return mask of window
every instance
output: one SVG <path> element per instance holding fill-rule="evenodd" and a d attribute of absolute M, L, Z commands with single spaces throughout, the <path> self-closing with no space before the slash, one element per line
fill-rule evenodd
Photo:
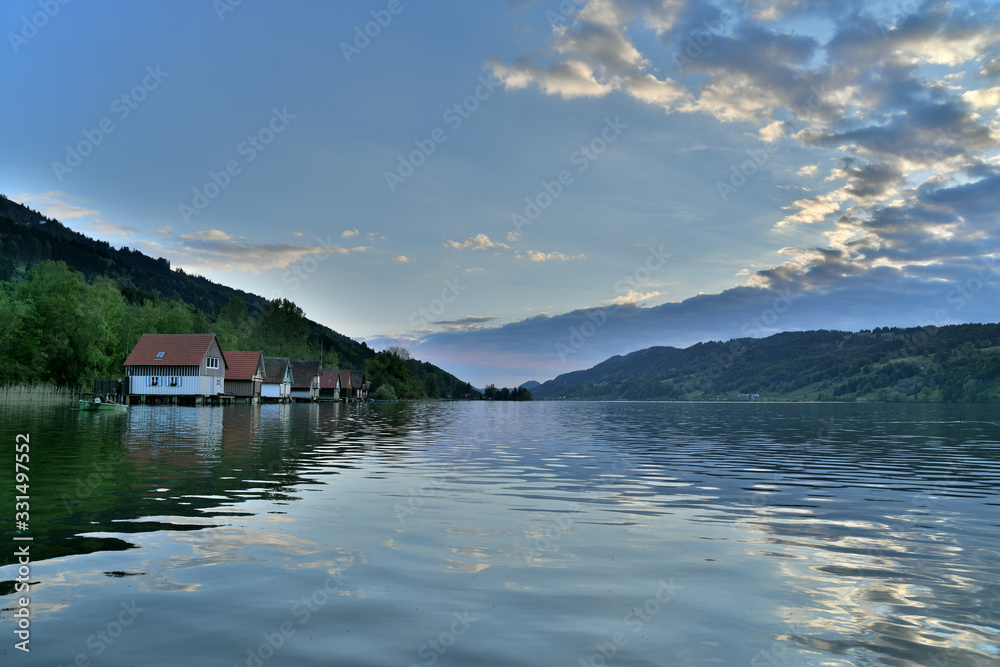
<path fill-rule="evenodd" d="M 179 382 L 179 378 L 177 377 L 170 377 L 170 381 L 169 383 L 171 387 L 175 387 L 178 386 Z"/>
<path fill-rule="evenodd" d="M 206 357 L 206 367 L 212 369 L 219 369 L 219 358 L 215 357 Z"/>
<path fill-rule="evenodd" d="M 157 353 L 155 359 L 157 360 L 161 360 L 164 358 L 165 352 L 161 352 L 163 351 Z"/>
<path fill-rule="evenodd" d="M 159 378 L 155 376 L 151 377 L 150 378 L 150 386 L 154 386 L 154 387 L 159 385 Z"/>

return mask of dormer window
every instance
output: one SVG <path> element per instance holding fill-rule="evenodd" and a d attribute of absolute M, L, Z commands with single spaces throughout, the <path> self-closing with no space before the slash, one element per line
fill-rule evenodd
<path fill-rule="evenodd" d="M 161 360 L 164 358 L 165 352 L 158 352 L 155 357 L 156 360 Z"/>

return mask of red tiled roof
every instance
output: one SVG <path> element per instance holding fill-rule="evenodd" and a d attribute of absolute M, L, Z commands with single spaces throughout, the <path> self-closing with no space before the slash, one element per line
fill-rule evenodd
<path fill-rule="evenodd" d="M 225 359 L 227 367 L 226 380 L 252 380 L 258 370 L 258 366 L 261 365 L 262 352 L 258 351 L 223 351 L 223 355 Z"/>
<path fill-rule="evenodd" d="M 338 381 L 340 372 L 335 370 L 323 371 L 321 378 L 320 387 L 322 389 L 334 389 L 338 388 Z"/>
<path fill-rule="evenodd" d="M 341 381 L 341 388 L 346 389 L 351 388 L 351 370 L 339 370 L 340 377 Z"/>
<path fill-rule="evenodd" d="M 143 334 L 124 364 L 126 366 L 199 366 L 207 354 L 212 344 L 217 338 L 215 334 Z M 157 359 L 160 352 L 165 353 Z M 229 368 L 224 359 L 223 363 Z"/>

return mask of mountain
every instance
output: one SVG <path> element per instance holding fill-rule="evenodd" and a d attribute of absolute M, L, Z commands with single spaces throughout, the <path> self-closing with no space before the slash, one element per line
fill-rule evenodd
<path fill-rule="evenodd" d="M 172 300 L 186 304 L 203 313 L 209 321 L 214 321 L 235 296 L 244 301 L 248 316 L 259 317 L 269 304 L 264 297 L 229 287 L 172 267 L 165 258 L 153 258 L 128 247 L 117 249 L 105 242 L 92 239 L 67 227 L 58 221 L 0 195 L 0 282 L 20 281 L 31 267 L 47 260 L 60 261 L 79 272 L 90 282 L 99 277 L 110 278 L 129 303 L 141 303 L 145 300 Z M 314 321 L 306 319 L 310 339 L 325 352 L 336 352 L 340 368 L 362 369 L 366 361 L 375 358 L 375 351 L 367 346 Z M 430 386 L 442 396 L 450 396 L 458 390 L 464 393 L 465 382 L 431 364 L 413 360 L 410 370 L 422 386 Z"/>
<path fill-rule="evenodd" d="M 532 380 L 524 383 L 519 386 L 530 391 L 531 391 L 540 386 L 541 386 L 541 383 L 537 381 Z"/>
<path fill-rule="evenodd" d="M 880 328 L 856 332 L 826 330 L 779 333 L 763 339 L 749 338 L 697 344 L 688 348 L 655 347 L 608 359 L 592 368 L 561 375 L 531 391 L 536 399 L 636 400 L 808 400 L 916 402 L 1000 402 L 1000 324 L 965 324 L 922 328 Z"/>

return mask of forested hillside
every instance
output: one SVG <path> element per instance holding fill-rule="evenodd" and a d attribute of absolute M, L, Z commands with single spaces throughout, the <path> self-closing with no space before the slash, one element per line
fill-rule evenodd
<path fill-rule="evenodd" d="M 685 349 L 655 347 L 610 359 L 590 369 L 561 375 L 533 390 L 535 397 L 604 400 L 816 400 L 911 402 L 1000 402 L 1000 324 L 970 324 L 925 328 L 880 328 L 853 333 L 826 330 L 782 333 L 765 338 L 701 343 Z"/>
<path fill-rule="evenodd" d="M 324 361 L 324 368 L 362 369 L 377 356 L 371 348 L 306 318 L 302 310 L 289 300 L 270 300 L 170 268 L 169 261 L 126 248 L 116 249 L 104 242 L 93 240 L 0 195 L 0 385 L 44 382 L 64 386 L 87 386 L 93 377 L 120 375 L 125 358 L 143 333 L 217 333 L 225 350 L 263 350 L 267 355 Z M 408 395 L 419 398 L 430 392 L 442 397 L 464 394 L 467 384 L 436 366 L 411 360 L 414 389 Z"/>

